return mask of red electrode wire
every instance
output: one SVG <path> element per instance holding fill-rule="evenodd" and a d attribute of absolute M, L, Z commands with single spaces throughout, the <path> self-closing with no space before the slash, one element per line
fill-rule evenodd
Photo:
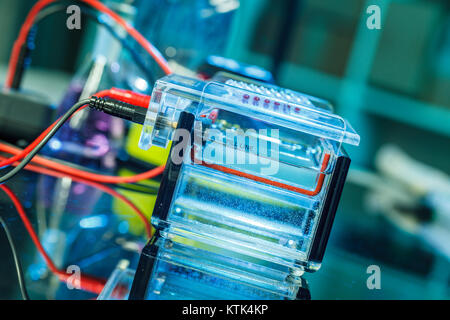
<path fill-rule="evenodd" d="M 77 0 L 87 4 L 99 11 L 107 15 L 126 30 L 128 34 L 134 38 L 153 58 L 165 73 L 168 74 L 172 73 L 172 72 L 167 62 L 158 50 L 149 42 L 134 28 L 130 25 L 122 18 L 119 15 L 97 0 Z M 18 37 L 14 43 L 9 62 L 6 84 L 5 85 L 6 88 L 11 88 L 12 83 L 20 54 L 21 48 L 26 42 L 29 32 L 33 25 L 35 17 L 44 7 L 58 0 L 39 0 L 32 8 L 28 14 L 25 21 L 20 30 Z"/>
<path fill-rule="evenodd" d="M 85 179 L 66 173 L 62 173 L 51 169 L 32 165 L 26 165 L 25 169 L 39 173 L 55 177 L 60 178 L 68 177 L 75 181 L 88 185 L 101 190 L 106 193 L 118 198 L 126 204 L 137 214 L 144 224 L 148 238 L 150 239 L 152 236 L 152 228 L 150 223 L 145 215 L 141 212 L 139 208 L 135 205 L 127 198 L 118 192 L 111 188 L 107 186 Z M 5 159 L 4 157 L 0 156 L 0 160 Z M 10 153 L 9 151 L 2 150 L 2 151 Z M 36 157 L 32 161 L 41 164 L 35 161 Z M 17 165 L 14 162 L 13 165 Z"/>
<path fill-rule="evenodd" d="M 106 282 L 105 280 L 100 279 L 85 275 L 80 275 L 79 283 L 75 283 L 76 279 L 74 278 L 72 274 L 69 274 L 57 268 L 54 263 L 45 250 L 40 241 L 30 222 L 22 205 L 17 197 L 7 185 L 3 184 L 0 187 L 7 195 L 12 201 L 18 213 L 33 242 L 45 261 L 51 272 L 55 274 L 60 280 L 64 282 L 68 282 L 74 279 L 72 284 L 74 287 L 78 286 L 82 289 L 93 293 L 100 294 Z"/>
<path fill-rule="evenodd" d="M 53 161 L 39 156 L 35 156 L 32 161 L 39 164 L 66 174 L 72 175 L 77 177 L 95 182 L 112 184 L 125 183 L 132 183 L 144 180 L 153 178 L 163 173 L 164 169 L 164 166 L 160 166 L 145 172 L 131 176 L 111 176 L 93 173 L 78 169 L 74 168 L 70 166 L 59 163 Z M 11 154 L 18 155 L 22 153 L 20 148 L 14 147 L 0 142 L 0 151 L 6 152 Z M 0 165 L 4 163 L 1 161 Z"/>
<path fill-rule="evenodd" d="M 64 177 L 68 176 L 74 180 L 93 186 L 119 198 L 131 207 L 141 218 L 144 222 L 148 236 L 151 237 L 152 233 L 151 226 L 147 219 L 134 204 L 122 195 L 108 187 L 94 181 L 109 183 L 119 183 L 134 182 L 153 177 L 161 173 L 165 167 L 160 167 L 141 174 L 130 177 L 124 177 L 106 176 L 94 174 L 55 163 L 62 172 L 58 172 L 53 170 L 27 164 L 26 169 L 58 177 Z M 166 74 L 170 74 L 171 70 L 167 62 L 158 50 L 150 43 L 135 29 L 131 26 L 116 13 L 97 0 L 79 0 L 91 6 L 101 12 L 108 15 L 120 25 L 151 55 Z M 25 43 L 36 16 L 42 9 L 57 0 L 40 0 L 33 6 L 21 28 L 18 38 L 14 43 L 9 63 L 6 83 L 5 87 L 10 88 L 15 74 L 21 49 Z M 42 255 L 50 270 L 62 281 L 68 282 L 72 276 L 57 268 L 46 252 L 39 240 L 20 202 L 13 192 L 3 183 L 0 187 L 12 200 L 25 226 L 38 250 Z M 0 167 L 11 165 L 16 165 L 15 161 L 22 159 L 38 144 L 55 125 L 55 122 L 39 136 L 36 140 L 23 150 L 16 153 L 13 157 L 8 159 L 1 157 Z M 83 275 L 80 280 L 80 285 L 82 289 L 99 294 L 104 287 L 105 281 Z M 147 97 L 139 101 L 133 100 L 136 97 L 134 93 L 128 92 L 130 94 L 121 101 L 138 105 L 141 103 L 148 104 L 142 106 L 147 107 L 149 102 Z M 114 96 L 116 92 L 110 91 L 111 96 Z"/>
<path fill-rule="evenodd" d="M 148 108 L 152 96 L 134 92 L 130 90 L 126 90 L 113 87 L 113 88 L 105 90 L 100 91 L 93 95 L 97 97 L 106 97 L 137 106 L 144 108 Z"/>
<path fill-rule="evenodd" d="M 262 183 L 284 189 L 292 191 L 309 196 L 316 196 L 321 192 L 325 178 L 325 171 L 327 167 L 330 158 L 330 154 L 324 154 L 323 160 L 316 184 L 315 188 L 311 190 L 301 188 L 290 185 L 251 174 L 224 166 L 212 163 L 207 163 L 198 159 L 194 155 L 194 149 L 191 155 L 193 161 L 199 164 L 215 170 L 234 175 L 239 176 L 244 178 Z M 2 146 L 0 146 L 1 151 Z"/>
<path fill-rule="evenodd" d="M 37 156 L 35 156 L 36 162 L 40 164 L 61 172 L 96 182 L 113 184 L 118 183 L 132 183 L 147 179 L 153 178 L 163 173 L 164 169 L 164 165 L 136 175 L 123 177 L 115 176 L 110 176 L 92 173 L 74 168 Z M 138 106 L 147 108 L 150 101 L 150 96 L 137 93 L 128 90 L 124 90 L 116 88 L 112 88 L 112 89 L 100 91 L 94 96 L 101 97 L 108 97 Z M 58 121 L 57 119 L 52 125 L 43 132 L 31 143 L 23 150 L 0 143 L 0 150 L 15 155 L 12 157 L 0 162 L 0 168 L 7 166 L 23 158 L 40 143 L 42 140 Z M 77 111 L 79 111 L 86 107 L 85 105 Z"/>
<path fill-rule="evenodd" d="M 40 164 L 49 166 L 49 168 L 38 167 L 31 165 L 27 165 L 25 169 L 52 176 L 60 178 L 68 177 L 78 182 L 84 183 L 117 197 L 129 206 L 140 217 L 144 224 L 148 237 L 151 238 L 152 234 L 152 228 L 146 216 L 128 199 L 113 189 L 97 182 L 112 183 L 128 183 L 151 178 L 162 173 L 164 167 L 162 166 L 134 176 L 128 177 L 107 176 L 91 173 L 54 162 L 37 156 L 32 160 Z M 50 270 L 62 281 L 66 282 L 72 279 L 70 275 L 56 268 L 56 267 L 40 243 L 18 199 L 6 185 L 0 185 L 0 186 L 12 200 L 18 211 L 33 241 L 45 260 Z M 2 151 L 16 155 L 8 159 L 0 156 L 0 167 L 8 165 L 17 165 L 16 161 L 21 159 L 27 155 L 45 136 L 52 128 L 56 124 L 54 123 L 47 129 L 33 142 L 26 149 L 22 150 L 2 144 Z M 125 102 L 144 107 L 148 107 L 150 96 L 140 95 L 130 91 L 113 88 L 113 89 L 100 92 L 96 96 L 109 96 L 123 100 Z M 99 294 L 103 288 L 105 282 L 85 275 L 80 278 L 80 287 L 84 290 Z M 78 111 L 86 107 L 87 105 L 79 109 Z M 51 169 L 59 169 L 60 172 Z"/>
<path fill-rule="evenodd" d="M 19 153 L 12 157 L 2 162 L 0 162 L 0 168 L 10 165 L 16 161 L 21 159 L 23 158 L 35 148 L 45 137 L 51 130 L 56 124 L 58 122 L 59 118 L 56 121 L 45 130 L 31 143 L 24 149 Z M 87 107 L 87 105 L 86 105 L 82 107 L 77 111 L 77 112 Z"/>
<path fill-rule="evenodd" d="M 95 94 L 95 96 L 100 97 L 109 97 L 115 99 L 138 106 L 145 108 L 148 108 L 150 101 L 151 96 L 142 94 L 136 93 L 132 91 L 115 88 L 110 89 L 101 91 Z M 36 147 L 39 143 L 56 124 L 59 119 L 58 119 L 44 131 L 29 145 L 19 154 L 17 154 L 13 157 L 5 161 L 0 163 L 0 168 L 9 165 L 14 162 L 23 158 Z M 78 110 L 78 112 L 87 107 L 87 104 Z"/>

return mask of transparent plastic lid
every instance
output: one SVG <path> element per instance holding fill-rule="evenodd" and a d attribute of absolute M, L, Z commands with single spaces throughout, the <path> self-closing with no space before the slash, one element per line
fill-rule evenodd
<path fill-rule="evenodd" d="M 339 145 L 343 143 L 359 145 L 360 137 L 346 120 L 331 112 L 331 107 L 326 101 L 300 93 L 270 85 L 253 82 L 239 81 L 231 78 L 227 80 L 223 77 L 208 82 L 176 75 L 169 75 L 157 81 L 154 89 L 141 136 L 140 147 L 147 150 L 151 145 L 166 147 L 170 139 L 181 111 L 188 110 L 198 116 L 206 109 L 220 109 L 251 117 L 275 125 L 306 133 L 323 139 L 336 141 Z"/>

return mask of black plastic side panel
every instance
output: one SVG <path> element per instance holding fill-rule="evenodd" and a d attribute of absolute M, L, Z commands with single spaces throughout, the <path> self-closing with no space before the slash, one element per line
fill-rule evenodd
<path fill-rule="evenodd" d="M 172 157 L 170 156 L 166 167 L 164 171 L 162 180 L 155 204 L 152 216 L 157 217 L 162 220 L 166 220 L 168 213 L 175 189 L 177 180 L 182 166 L 182 164 L 175 164 L 171 161 Z M 177 129 L 185 129 L 191 132 L 193 127 L 195 118 L 193 114 L 185 112 L 182 112 L 180 116 Z M 173 141 L 177 141 L 177 143 L 186 143 L 179 140 L 179 136 L 176 131 L 174 136 Z M 174 151 L 175 142 L 171 149 L 170 154 L 171 156 Z M 183 150 L 180 152 L 180 156 L 185 156 L 182 154 Z"/>
<path fill-rule="evenodd" d="M 129 296 L 129 300 L 140 300 L 145 299 L 148 284 L 153 270 L 155 251 L 157 247 L 153 245 L 160 236 L 158 229 L 155 234 L 142 251 Z M 178 178 L 182 164 L 175 164 L 171 161 L 172 157 L 170 155 L 168 162 L 164 171 L 163 176 L 153 212 L 152 216 L 155 216 L 163 220 L 166 220 L 170 207 Z M 186 129 L 191 134 L 195 118 L 193 114 L 185 112 L 181 112 L 177 129 Z M 176 131 L 173 140 L 179 143 L 184 143 L 186 142 L 180 141 Z M 174 142 L 171 149 L 170 154 L 172 154 L 175 144 Z M 181 152 L 179 156 L 184 156 Z"/>
<path fill-rule="evenodd" d="M 342 155 L 337 158 L 336 165 L 331 180 L 320 219 L 317 226 L 316 235 L 310 253 L 309 260 L 320 263 L 322 261 L 329 237 L 343 188 L 349 168 L 351 160 L 344 152 Z"/>
<path fill-rule="evenodd" d="M 155 259 L 152 257 L 155 257 L 157 253 L 157 246 L 154 245 L 156 241 L 160 238 L 159 230 L 157 230 L 150 241 L 145 246 L 142 251 L 133 281 L 128 300 L 144 300 L 146 295 L 149 282 L 153 270 Z"/>
<path fill-rule="evenodd" d="M 299 286 L 299 289 L 297 293 L 295 301 L 296 300 L 311 300 L 311 294 L 307 280 L 303 278 L 301 278 L 301 282 Z"/>

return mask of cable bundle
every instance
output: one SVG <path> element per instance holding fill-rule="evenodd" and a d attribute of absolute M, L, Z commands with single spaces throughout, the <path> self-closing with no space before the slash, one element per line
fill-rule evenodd
<path fill-rule="evenodd" d="M 131 207 L 143 221 L 148 237 L 152 237 L 152 228 L 147 218 L 129 199 L 104 184 L 133 183 L 141 180 L 153 178 L 163 172 L 164 165 L 137 175 L 125 177 L 101 175 L 72 167 L 36 155 L 58 130 L 72 115 L 88 106 L 107 113 L 116 116 L 138 123 L 143 123 L 148 105 L 151 97 L 125 90 L 114 88 L 97 93 L 96 97 L 79 101 L 51 125 L 23 150 L 0 142 L 0 151 L 14 155 L 10 158 L 0 157 L 0 170 L 11 166 L 15 167 L 0 177 L 0 187 L 12 201 L 32 240 L 51 271 L 62 281 L 69 281 L 70 275 L 57 268 L 41 244 L 19 200 L 9 187 L 3 184 L 24 169 L 60 178 L 67 177 L 99 189 L 121 200 Z M 30 33 L 36 20 L 40 20 L 48 14 L 41 11 L 51 4 L 60 2 L 56 0 L 39 0 L 32 8 L 20 30 L 19 35 L 13 46 L 9 62 L 5 88 L 15 88 L 19 86 L 29 49 L 27 43 L 30 39 Z M 170 67 L 159 51 L 138 32 L 116 13 L 97 0 L 77 0 L 107 15 L 124 29 L 157 63 L 166 74 L 171 74 Z M 99 294 L 103 288 L 105 281 L 88 276 L 82 275 L 79 283 L 81 289 Z M 21 268 L 12 238 L 6 225 L 2 219 L 13 254 L 21 288 L 24 299 L 28 299 Z M 113 99 L 107 100 L 103 98 L 108 96 Z M 134 60 L 139 63 L 138 59 Z"/>

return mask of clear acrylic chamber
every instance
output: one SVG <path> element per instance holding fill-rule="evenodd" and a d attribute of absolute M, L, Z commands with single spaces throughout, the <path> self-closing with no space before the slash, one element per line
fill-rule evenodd
<path fill-rule="evenodd" d="M 359 137 L 346 121 L 333 113 L 328 102 L 307 95 L 225 74 L 218 74 L 211 83 L 172 75 L 159 80 L 155 86 L 140 141 L 141 148 L 148 149 L 150 145 L 167 146 L 169 140 L 173 140 L 172 148 L 152 217 L 157 233 L 143 251 L 130 295 L 134 299 L 295 299 L 304 285 L 302 273 L 319 270 L 350 161 L 341 143 L 359 144 Z"/>

